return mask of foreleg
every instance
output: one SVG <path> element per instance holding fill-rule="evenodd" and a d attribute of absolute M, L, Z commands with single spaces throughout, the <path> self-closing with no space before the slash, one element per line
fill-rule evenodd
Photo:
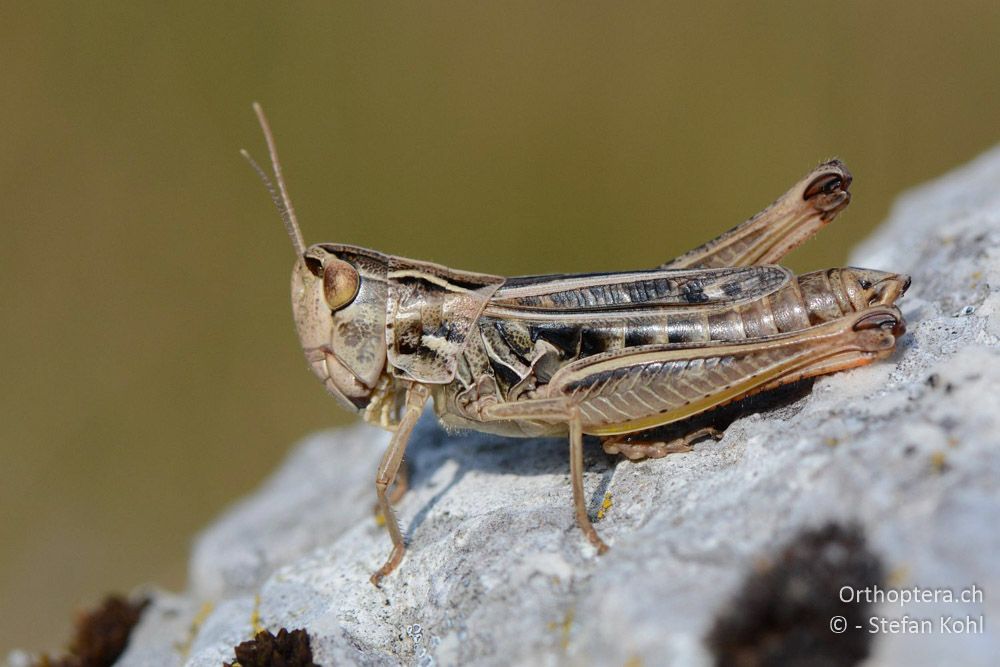
<path fill-rule="evenodd" d="M 429 390 L 423 385 L 413 383 L 407 391 L 404 410 L 397 429 L 391 438 L 390 443 L 378 466 L 375 485 L 379 508 L 383 516 L 393 544 L 392 550 L 385 564 L 371 576 L 371 582 L 378 587 L 383 578 L 392 572 L 399 564 L 405 552 L 404 539 L 387 491 L 397 476 L 411 433 L 421 414 L 424 406 L 429 397 Z"/>

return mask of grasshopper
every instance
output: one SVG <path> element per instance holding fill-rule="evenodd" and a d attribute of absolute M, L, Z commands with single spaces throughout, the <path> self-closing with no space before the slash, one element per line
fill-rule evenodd
<path fill-rule="evenodd" d="M 253 106 L 267 143 L 276 187 L 246 151 L 241 151 L 263 180 L 282 217 L 296 254 L 291 281 L 292 309 L 297 330 L 308 364 L 330 393 L 346 408 L 394 433 L 376 471 L 376 497 L 392 541 L 391 554 L 370 580 L 376 585 L 399 565 L 406 548 L 394 514 L 390 489 L 396 480 L 412 430 L 429 401 L 443 426 L 521 437 L 567 435 L 576 522 L 600 554 L 608 549 L 588 517 L 583 490 L 583 434 L 600 436 L 605 451 L 635 459 L 689 450 L 693 440 L 716 433 L 703 428 L 664 442 L 653 429 L 685 420 L 751 395 L 807 378 L 860 366 L 890 355 L 906 326 L 895 303 L 911 283 L 906 275 L 861 268 L 836 268 L 797 275 L 775 263 L 831 221 L 850 201 L 851 174 L 839 160 L 820 164 L 765 210 L 711 241 L 653 269 L 622 272 L 504 277 L 458 270 L 349 245 L 321 243 L 306 247 L 282 176 L 273 136 L 259 104 Z"/>

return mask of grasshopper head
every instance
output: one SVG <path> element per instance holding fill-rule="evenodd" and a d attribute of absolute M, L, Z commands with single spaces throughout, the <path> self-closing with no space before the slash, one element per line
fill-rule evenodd
<path fill-rule="evenodd" d="M 347 408 L 361 412 L 387 405 L 391 398 L 391 392 L 383 380 L 387 357 L 385 331 L 387 292 L 387 263 L 384 255 L 350 246 L 319 244 L 306 248 L 282 175 L 274 140 L 267 120 L 259 104 L 254 103 L 253 107 L 265 137 L 277 188 L 264 171 L 245 150 L 241 152 L 264 182 L 283 220 L 297 257 L 292 273 L 291 285 L 293 314 L 301 344 L 312 369 L 333 396 Z"/>
<path fill-rule="evenodd" d="M 300 341 L 311 368 L 331 394 L 350 410 L 363 411 L 369 406 L 386 366 L 386 343 L 385 339 L 386 297 L 385 263 L 372 253 L 365 253 L 342 246 L 319 244 L 309 247 L 293 266 L 291 286 L 293 314 Z"/>

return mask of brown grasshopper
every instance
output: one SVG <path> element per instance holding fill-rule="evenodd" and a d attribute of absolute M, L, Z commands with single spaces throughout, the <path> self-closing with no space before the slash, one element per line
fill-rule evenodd
<path fill-rule="evenodd" d="M 860 366 L 890 355 L 906 324 L 894 304 L 911 283 L 907 276 L 868 269 L 837 268 L 798 275 L 774 264 L 832 220 L 849 202 L 850 172 L 837 160 L 821 164 L 765 210 L 711 241 L 654 269 L 573 275 L 562 274 L 508 278 L 458 270 L 349 245 L 324 243 L 305 246 L 284 182 L 272 135 L 261 108 L 253 105 L 268 145 L 277 189 L 248 153 L 242 151 L 266 184 L 286 226 L 296 254 L 291 283 L 292 307 L 299 337 L 311 369 L 340 404 L 394 433 L 379 465 L 375 482 L 377 499 L 393 543 L 391 555 L 371 579 L 376 585 L 399 565 L 406 547 L 389 496 L 412 431 L 428 400 L 445 426 L 515 436 L 567 435 L 576 521 L 599 553 L 608 549 L 589 520 L 583 492 L 583 434 L 601 436 L 604 450 L 634 459 L 688 450 L 693 440 L 712 433 L 702 428 L 670 442 L 659 441 L 650 430 L 798 380 Z"/>

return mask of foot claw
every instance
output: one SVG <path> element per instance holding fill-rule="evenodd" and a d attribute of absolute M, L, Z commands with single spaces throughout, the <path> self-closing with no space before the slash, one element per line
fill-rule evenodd
<path fill-rule="evenodd" d="M 405 552 L 405 548 L 394 548 L 384 565 L 371 576 L 370 580 L 373 585 L 380 588 L 382 579 L 392 573 L 400 563 Z"/>

